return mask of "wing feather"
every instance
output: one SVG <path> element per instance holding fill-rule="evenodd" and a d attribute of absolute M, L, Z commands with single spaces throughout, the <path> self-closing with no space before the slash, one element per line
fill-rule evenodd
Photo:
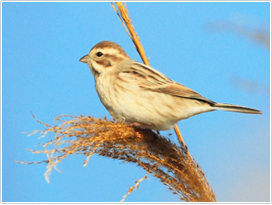
<path fill-rule="evenodd" d="M 126 74 L 127 78 L 137 82 L 136 83 L 140 86 L 139 87 L 143 89 L 166 94 L 183 98 L 193 99 L 205 102 L 210 104 L 213 105 L 216 103 L 202 96 L 189 88 L 170 79 L 158 71 L 150 67 L 140 63 L 136 62 L 133 63 L 133 64 L 124 70 L 121 71 L 120 74 Z"/>

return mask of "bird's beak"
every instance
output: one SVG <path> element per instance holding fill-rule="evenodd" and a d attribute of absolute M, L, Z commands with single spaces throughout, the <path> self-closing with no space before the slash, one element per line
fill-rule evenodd
<path fill-rule="evenodd" d="M 79 61 L 85 63 L 87 63 L 89 58 L 89 56 L 87 55 L 83 56 Z"/>

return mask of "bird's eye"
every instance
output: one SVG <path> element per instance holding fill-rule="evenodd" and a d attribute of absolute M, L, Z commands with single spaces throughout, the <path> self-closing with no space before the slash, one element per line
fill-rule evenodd
<path fill-rule="evenodd" d="M 102 52 L 98 52 L 95 54 L 99 57 L 103 56 L 103 53 Z"/>

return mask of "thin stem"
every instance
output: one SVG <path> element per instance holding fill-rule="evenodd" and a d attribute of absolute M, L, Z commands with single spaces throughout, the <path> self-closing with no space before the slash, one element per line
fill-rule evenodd
<path fill-rule="evenodd" d="M 179 141 L 182 146 L 185 146 L 185 143 L 180 131 L 176 123 L 174 129 L 174 130 L 177 136 Z"/>

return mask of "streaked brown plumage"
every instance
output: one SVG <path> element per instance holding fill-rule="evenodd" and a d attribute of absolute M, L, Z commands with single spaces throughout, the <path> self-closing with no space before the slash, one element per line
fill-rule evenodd
<path fill-rule="evenodd" d="M 216 110 L 222 110 L 245 113 L 256 114 L 261 114 L 260 110 L 240 106 L 222 103 L 217 103 L 206 98 L 194 91 L 170 79 L 158 71 L 150 67 L 132 60 L 118 44 L 108 41 L 102 41 L 96 45 L 91 49 L 90 53 L 80 59 L 80 61 L 88 64 L 94 76 L 95 80 L 96 89 L 102 103 L 113 117 L 132 124 L 156 130 L 167 130 L 173 128 L 175 124 L 179 121 L 201 113 Z"/>

